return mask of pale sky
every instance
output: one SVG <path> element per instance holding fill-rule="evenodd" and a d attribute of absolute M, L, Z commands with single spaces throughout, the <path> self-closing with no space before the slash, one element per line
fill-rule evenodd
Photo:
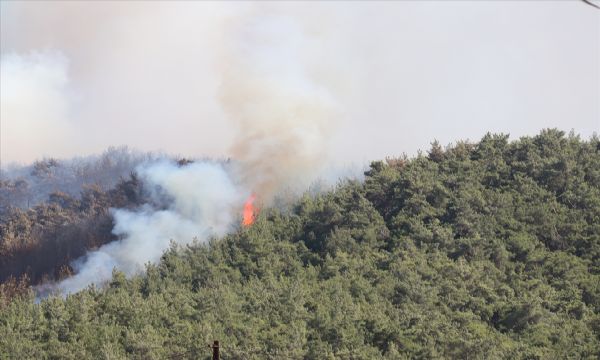
<path fill-rule="evenodd" d="M 302 72 L 329 92 L 338 109 L 327 133 L 327 155 L 336 162 L 361 162 L 428 149 L 434 138 L 445 144 L 462 139 L 477 140 L 488 131 L 510 133 L 512 138 L 539 133 L 542 128 L 555 127 L 587 137 L 600 130 L 600 11 L 579 1 L 444 1 L 261 3 L 156 2 L 85 2 L 30 1 L 0 3 L 1 98 L 0 143 L 2 164 L 31 161 L 44 156 L 65 157 L 98 153 L 112 145 L 125 145 L 142 150 L 158 150 L 186 156 L 229 156 L 237 130 L 235 121 L 221 109 L 222 75 L 245 59 L 231 59 L 230 47 L 245 47 L 246 23 L 265 17 L 281 18 L 276 24 L 298 23 L 305 33 L 302 48 L 291 50 L 302 66 Z M 277 68 L 289 59 L 275 49 L 259 60 L 263 68 Z M 268 44 L 279 35 L 276 27 L 253 41 Z"/>

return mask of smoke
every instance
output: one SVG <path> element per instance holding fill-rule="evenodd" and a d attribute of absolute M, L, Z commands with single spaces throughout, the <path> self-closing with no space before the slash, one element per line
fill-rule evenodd
<path fill-rule="evenodd" d="M 53 117 L 36 118 L 29 123 L 53 128 L 58 136 L 51 136 L 80 154 L 105 148 L 107 138 L 135 148 L 148 148 L 149 139 L 158 144 L 169 144 L 168 152 L 178 151 L 186 155 L 231 156 L 239 165 L 237 177 L 260 194 L 261 201 L 269 201 L 283 186 L 301 188 L 316 176 L 318 168 L 327 161 L 328 146 L 336 122 L 341 118 L 337 96 L 352 87 L 340 79 L 348 78 L 346 69 L 338 60 L 344 53 L 335 24 L 330 22 L 333 8 L 322 7 L 322 20 L 300 8 L 292 13 L 288 7 L 273 4 L 135 3 L 115 3 L 34 2 L 2 5 L 13 23 L 3 23 L 2 53 L 7 57 L 18 57 L 27 48 L 58 48 L 63 56 L 62 81 L 72 83 L 69 95 L 61 90 L 62 112 Z M 53 152 L 56 147 L 42 142 L 39 148 L 21 146 L 18 158 L 9 152 L 3 154 L 5 161 L 27 161 L 41 155 L 62 156 Z M 24 143 L 25 135 L 11 131 L 10 126 L 21 121 L 10 114 L 3 114 L 3 125 L 14 142 Z M 31 22 L 33 27 L 17 31 L 19 18 Z M 35 99 L 21 98 L 20 110 L 30 108 Z M 46 137 L 46 133 L 30 128 L 24 131 Z M 79 22 L 81 18 L 89 19 L 81 30 Z M 12 93 L 12 84 L 2 84 Z M 318 56 L 336 53 L 335 57 Z"/>
<path fill-rule="evenodd" d="M 140 177 L 153 191 L 154 204 L 147 204 L 136 211 L 117 209 L 112 212 L 115 224 L 113 231 L 121 240 L 103 246 L 73 264 L 76 274 L 53 287 L 64 293 L 77 291 L 92 283 L 101 284 L 110 278 L 114 267 L 130 275 L 142 270 L 144 264 L 157 262 L 170 243 L 185 244 L 195 240 L 202 242 L 213 236 L 222 236 L 239 224 L 241 204 L 250 193 L 243 188 L 256 192 L 263 204 L 272 201 L 275 195 L 286 188 L 300 188 L 318 176 L 319 165 L 324 165 L 327 153 L 327 141 L 339 116 L 333 88 L 340 83 L 337 70 L 326 66 L 330 63 L 306 55 L 320 51 L 325 45 L 318 26 L 310 26 L 273 8 L 267 12 L 239 11 L 230 19 L 231 26 L 225 31 L 228 42 L 221 45 L 219 54 L 221 75 L 218 98 L 226 116 L 235 130 L 230 153 L 233 159 L 230 173 L 225 171 L 220 165 L 201 162 L 182 167 L 165 162 L 150 164 L 137 169 Z M 321 76 L 326 71 L 329 76 Z"/>
<path fill-rule="evenodd" d="M 0 152 L 5 159 L 28 161 L 30 152 L 41 153 L 46 149 L 53 149 L 54 156 L 66 156 L 71 154 L 70 139 L 72 134 L 71 127 L 67 120 L 69 108 L 68 81 L 67 75 L 68 61 L 61 53 L 57 52 L 46 51 L 23 54 L 9 54 L 0 58 L 0 77 L 1 81 L 0 102 L 0 117 L 2 121 L 0 135 Z"/>
<path fill-rule="evenodd" d="M 121 239 L 105 245 L 94 251 L 89 252 L 85 257 L 74 262 L 75 275 L 55 285 L 44 285 L 39 288 L 40 293 L 46 293 L 58 290 L 63 293 L 71 293 L 82 289 L 93 283 L 100 285 L 111 278 L 113 267 L 130 276 L 143 270 L 146 263 L 156 263 L 172 242 L 178 244 L 188 244 L 195 240 L 202 242 L 214 236 L 221 236 L 234 228 L 235 220 L 239 220 L 237 213 L 246 193 L 231 180 L 230 176 L 222 165 L 217 163 L 194 163 L 181 167 L 166 161 L 140 166 L 137 171 L 147 187 L 151 190 L 154 204 L 147 204 L 136 211 L 117 209 L 112 209 L 115 225 L 113 233 Z"/>
<path fill-rule="evenodd" d="M 335 3 L 143 2 L 1 2 L 2 102 L 2 155 L 4 161 L 27 161 L 61 152 L 80 155 L 101 151 L 110 145 L 123 144 L 145 150 L 166 150 L 191 156 L 232 156 L 231 171 L 214 164 L 199 163 L 181 168 L 164 163 L 150 164 L 138 169 L 147 185 L 156 189 L 155 200 L 160 206 L 149 204 L 137 211 L 114 210 L 115 232 L 122 239 L 92 252 L 75 264 L 77 275 L 57 285 L 66 293 L 108 279 L 113 266 L 133 275 L 147 262 L 156 262 L 171 240 L 182 244 L 224 234 L 234 225 L 241 203 L 252 190 L 266 203 L 285 188 L 304 188 L 326 165 L 325 174 L 331 175 L 330 159 L 360 162 L 421 148 L 434 138 L 444 142 L 467 137 L 477 138 L 487 131 L 508 131 L 514 134 L 537 133 L 541 127 L 565 125 L 564 119 L 583 119 L 576 126 L 584 130 L 597 127 L 596 86 L 586 69 L 596 69 L 597 48 L 587 46 L 594 41 L 595 19 L 566 4 L 526 5 L 497 3 L 456 5 L 408 2 Z M 553 27 L 567 17 L 574 26 Z M 530 14 L 514 18 L 514 6 L 521 6 L 519 14 Z M 552 30 L 556 41 L 547 41 Z"/>
<path fill-rule="evenodd" d="M 327 144 L 339 115 L 335 96 L 331 88 L 317 75 L 327 62 L 322 59 L 307 58 L 306 54 L 319 53 L 323 45 L 318 34 L 308 34 L 308 29 L 292 17 L 278 14 L 245 17 L 235 25 L 233 38 L 238 40 L 225 49 L 227 65 L 220 91 L 220 100 L 229 117 L 236 125 L 236 135 L 230 153 L 239 163 L 239 177 L 257 193 L 263 202 L 271 200 L 273 196 L 282 190 L 282 186 L 303 188 L 327 161 Z M 337 71 L 331 66 L 330 72 Z"/>
<path fill-rule="evenodd" d="M 338 162 L 363 162 L 427 148 L 434 138 L 443 144 L 465 138 L 477 139 L 489 131 L 509 132 L 512 137 L 537 134 L 542 127 L 557 127 L 587 136 L 598 130 L 600 57 L 596 12 L 580 2 L 298 2 L 100 1 L 0 1 L 0 53 L 4 56 L 28 57 L 32 53 L 60 52 L 65 59 L 66 99 L 56 101 L 68 110 L 45 118 L 35 118 L 35 134 L 14 132 L 22 120 L 2 114 L 2 162 L 29 162 L 41 157 L 78 156 L 101 152 L 108 147 L 124 145 L 141 150 L 214 157 L 244 153 L 238 120 L 229 118 L 240 109 L 231 109 L 225 85 L 261 53 L 272 57 L 264 69 L 281 75 L 294 66 L 307 75 L 303 82 L 334 96 L 334 112 L 344 110 L 333 130 L 307 126 L 303 139 L 318 138 L 315 134 L 329 134 L 326 154 Z M 3 96 L 12 91 L 4 76 L 0 81 Z M 37 142 L 10 150 L 34 137 Z M 52 129 L 65 128 L 71 135 L 65 136 Z M 257 99 L 257 95 L 240 88 L 241 93 Z M 23 98 L 23 106 L 40 107 Z M 263 50 L 246 53 L 254 46 Z M 331 112 L 329 106 L 318 114 Z M 259 71 L 250 76 L 257 79 Z"/>
<path fill-rule="evenodd" d="M 240 12 L 244 5 L 192 2 L 120 2 L 26 1 L 28 2 L 1 2 L 0 47 L 2 57 L 27 59 L 30 53 L 59 53 L 64 61 L 55 61 L 46 56 L 36 61 L 43 68 L 60 69 L 63 85 L 57 97 L 55 87 L 46 86 L 47 81 L 40 77 L 32 78 L 33 85 L 52 107 L 64 110 L 45 117 L 30 117 L 28 132 L 21 124 L 23 119 L 2 112 L 3 162 L 31 162 L 42 157 L 77 156 L 99 153 L 111 146 L 126 145 L 134 149 L 198 156 L 221 157 L 226 155 L 232 136 L 232 126 L 226 121 L 217 99 L 221 71 L 217 57 L 223 42 L 223 27 L 230 17 Z M 15 82 L 7 82 L 3 74 L 6 62 L 2 61 L 2 108 L 6 108 L 4 94 L 18 99 L 19 111 L 40 107 L 37 101 L 15 92 Z M 29 144 L 29 137 L 36 137 L 41 145 Z M 69 144 L 69 149 L 61 150 L 62 144 Z M 13 128 L 22 128 L 23 132 L 14 132 Z M 11 144 L 27 144 L 16 147 Z M 11 146 L 5 141 L 10 138 Z"/>

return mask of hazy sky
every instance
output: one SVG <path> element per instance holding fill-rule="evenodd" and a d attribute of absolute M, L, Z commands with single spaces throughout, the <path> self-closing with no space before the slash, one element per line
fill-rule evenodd
<path fill-rule="evenodd" d="M 541 128 L 556 127 L 587 137 L 600 130 L 600 11 L 577 1 L 434 1 L 290 3 L 127 2 L 26 1 L 0 3 L 1 97 L 1 163 L 30 161 L 43 156 L 64 157 L 96 153 L 112 145 L 125 145 L 143 150 L 159 150 L 187 156 L 230 156 L 239 136 L 251 123 L 240 126 L 235 111 L 224 109 L 223 94 L 238 86 L 231 74 L 248 59 L 260 63 L 261 71 L 281 71 L 283 65 L 298 61 L 302 75 L 323 87 L 336 105 L 335 116 L 327 114 L 326 154 L 338 162 L 360 162 L 427 149 L 434 138 L 445 144 L 461 139 L 477 140 L 488 131 L 510 133 L 512 137 L 537 134 Z M 276 16 L 275 24 L 250 34 L 245 24 Z M 302 83 L 284 76 L 266 76 L 264 81 Z M 254 54 L 252 46 L 269 47 L 270 51 Z M 300 33 L 288 31 L 288 24 L 299 24 Z M 295 37 L 289 46 L 280 46 L 291 33 Z M 294 65 L 282 69 L 294 71 Z"/>

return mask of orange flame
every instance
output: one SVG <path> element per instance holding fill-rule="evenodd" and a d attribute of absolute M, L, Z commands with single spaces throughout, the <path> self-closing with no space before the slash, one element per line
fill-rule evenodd
<path fill-rule="evenodd" d="M 243 216 L 242 225 L 246 227 L 250 226 L 254 223 L 258 210 L 254 205 L 254 201 L 256 200 L 256 196 L 252 193 L 249 198 L 246 201 L 244 205 L 243 212 Z"/>

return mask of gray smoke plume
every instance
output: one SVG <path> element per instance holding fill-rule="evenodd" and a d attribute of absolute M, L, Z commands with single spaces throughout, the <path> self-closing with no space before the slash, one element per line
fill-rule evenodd
<path fill-rule="evenodd" d="M 248 197 L 250 190 L 256 193 L 263 204 L 270 202 L 276 194 L 286 188 L 298 188 L 316 177 L 319 164 L 326 159 L 326 144 L 337 115 L 336 102 L 330 87 L 334 81 L 319 81 L 319 73 L 324 71 L 322 63 L 302 55 L 313 52 L 321 45 L 318 34 L 308 34 L 308 29 L 296 20 L 276 13 L 258 16 L 245 13 L 239 16 L 230 36 L 231 42 L 223 47 L 222 57 L 224 64 L 219 98 L 236 131 L 232 151 L 233 161 L 229 173 L 219 164 L 198 162 L 182 167 L 166 162 L 148 164 L 137 169 L 141 179 L 153 192 L 155 202 L 160 203 L 167 199 L 167 204 L 157 208 L 148 204 L 137 211 L 117 209 L 111 211 L 115 221 L 113 233 L 122 239 L 91 252 L 73 264 L 77 274 L 51 287 L 65 293 L 77 291 L 92 283 L 101 284 L 110 278 L 114 267 L 131 276 L 143 269 L 144 264 L 157 262 L 170 243 L 185 244 L 195 240 L 202 242 L 213 236 L 221 236 L 238 226 L 242 202 Z"/>
<path fill-rule="evenodd" d="M 334 93 L 319 72 L 328 61 L 309 57 L 304 54 L 316 54 L 323 45 L 318 33 L 309 34 L 307 27 L 292 17 L 279 15 L 243 17 L 233 29 L 238 40 L 225 49 L 228 61 L 221 88 L 221 102 L 229 117 L 236 125 L 236 135 L 231 151 L 233 157 L 239 161 L 239 178 L 256 192 L 260 199 L 267 202 L 285 186 L 304 188 L 307 182 L 327 160 L 327 143 L 339 115 Z M 331 67 L 329 73 L 337 71 Z"/>

